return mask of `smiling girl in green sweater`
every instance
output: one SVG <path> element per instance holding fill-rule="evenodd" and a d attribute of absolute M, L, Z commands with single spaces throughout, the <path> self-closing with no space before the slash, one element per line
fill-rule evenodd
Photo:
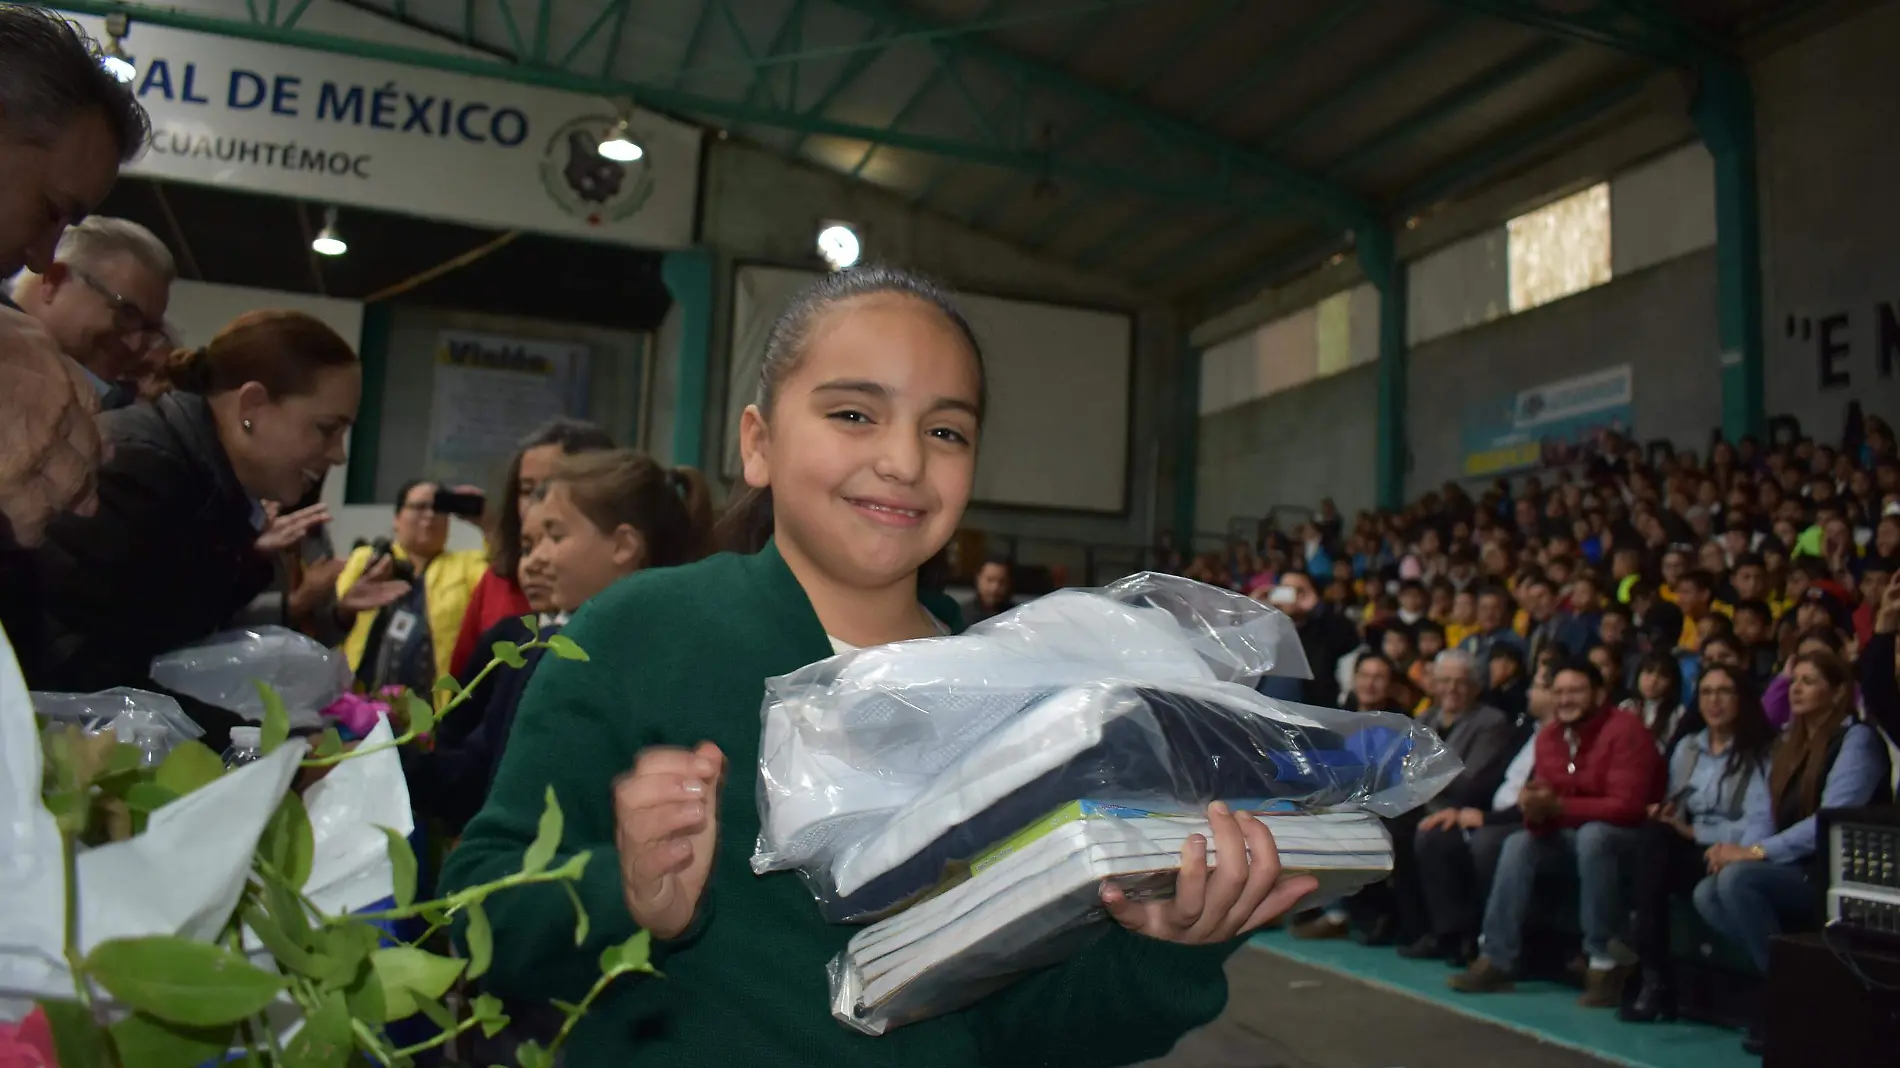
<path fill-rule="evenodd" d="M 874 266 L 828 275 L 794 300 L 774 328 L 739 432 L 748 492 L 729 517 L 729 534 L 754 552 L 636 574 L 593 599 L 565 629 L 592 660 L 544 662 L 526 694 L 496 783 L 443 875 L 452 889 L 516 872 L 551 785 L 566 816 L 562 854 L 594 853 L 578 889 L 592 922 L 579 947 L 564 890 L 548 884 L 501 893 L 488 903 L 496 954 L 485 984 L 505 997 L 576 999 L 595 976 L 600 952 L 645 927 L 664 978 L 621 979 L 574 1031 L 567 1063 L 578 1068 L 824 1065 L 828 1067 L 1115 1066 L 1163 1055 L 1181 1034 L 1215 1018 L 1226 1000 L 1223 963 L 1248 934 L 1315 888 L 1308 876 L 1280 881 L 1277 854 L 1264 824 L 1217 806 L 1209 811 L 1218 856 L 1253 860 L 1208 867 L 1206 841 L 1189 841 L 1173 899 L 1134 903 L 1106 886 L 1102 902 L 1120 924 L 1071 960 L 1028 976 L 972 1006 L 871 1038 L 831 1020 L 825 967 L 857 928 L 824 923 L 805 885 L 789 871 L 754 877 L 748 863 L 759 828 L 756 770 L 764 681 L 849 648 L 936 635 L 955 624 L 955 608 L 937 597 L 920 601 L 917 571 L 949 542 L 971 494 L 986 388 L 976 335 L 941 290 L 900 270 Z"/>

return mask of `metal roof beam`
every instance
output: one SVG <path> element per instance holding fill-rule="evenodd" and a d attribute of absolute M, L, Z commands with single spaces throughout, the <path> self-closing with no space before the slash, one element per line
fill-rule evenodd
<path fill-rule="evenodd" d="M 933 53 L 937 60 L 937 66 L 913 90 L 886 125 L 891 128 L 901 125 L 928 94 L 948 72 L 948 57 L 942 49 L 933 47 Z M 876 144 L 867 145 L 857 161 L 848 172 L 848 176 L 855 179 L 861 175 L 881 146 Z M 1003 0 L 990 0 L 976 17 L 979 21 L 987 17 L 1000 5 Z"/>
<path fill-rule="evenodd" d="M 845 67 L 806 112 L 813 115 L 822 114 L 839 95 L 844 91 L 873 63 L 884 54 L 882 50 L 867 47 L 853 54 Z M 801 134 L 791 147 L 790 154 L 799 157 L 809 138 L 809 131 Z M 869 42 L 880 38 L 885 29 L 884 24 L 874 24 L 864 41 Z"/>
<path fill-rule="evenodd" d="M 643 106 L 682 115 L 698 115 L 733 123 L 751 123 L 869 142 L 1035 174 L 1049 173 L 1096 185 L 1128 190 L 1161 199 L 1230 206 L 1240 211 L 1258 214 L 1268 211 L 1261 198 L 1237 195 L 1220 182 L 1165 180 L 1139 170 L 1049 157 L 1043 153 L 841 122 L 808 111 L 799 112 L 677 90 L 655 83 L 619 82 L 548 67 L 508 63 L 482 57 L 410 47 L 198 13 L 144 3 L 95 0 L 52 0 L 62 9 L 83 14 L 102 15 L 122 12 L 143 23 L 392 63 L 612 99 L 630 96 Z"/>
<path fill-rule="evenodd" d="M 1721 46 L 1704 32 L 1659 7 L 1651 0 L 1600 0 L 1591 6 L 1575 12 L 1555 12 L 1535 0 L 1446 0 L 1456 6 L 1478 13 L 1639 57 L 1667 66 L 1686 67 L 1721 51 Z"/>
<path fill-rule="evenodd" d="M 969 55 L 1089 104 L 1123 114 L 1133 121 L 1149 125 L 1180 143 L 1262 175 L 1327 215 L 1331 223 L 1349 228 L 1382 218 L 1375 204 L 1351 190 L 1304 171 L 1286 161 L 1247 148 L 1205 128 L 1093 84 L 1065 71 L 994 45 L 981 38 L 969 38 L 963 48 Z M 925 32 L 940 27 L 939 23 L 882 0 L 831 0 L 835 4 L 870 18 Z"/>

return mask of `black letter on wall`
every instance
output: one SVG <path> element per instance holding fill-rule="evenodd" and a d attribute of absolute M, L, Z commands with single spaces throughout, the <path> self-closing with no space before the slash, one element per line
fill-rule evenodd
<path fill-rule="evenodd" d="M 1818 353 L 1821 389 L 1847 387 L 1850 383 L 1850 376 L 1847 370 L 1839 366 L 1839 361 L 1848 354 L 1851 345 L 1844 339 L 1836 336 L 1848 326 L 1849 318 L 1845 312 L 1820 318 L 1818 325 Z"/>

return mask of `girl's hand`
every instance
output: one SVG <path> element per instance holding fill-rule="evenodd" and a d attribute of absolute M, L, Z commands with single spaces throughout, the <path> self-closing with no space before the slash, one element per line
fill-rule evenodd
<path fill-rule="evenodd" d="M 1160 940 L 1193 945 L 1227 942 L 1263 926 L 1319 887 L 1316 878 L 1301 875 L 1280 883 L 1281 867 L 1274 839 L 1264 823 L 1252 815 L 1235 816 L 1224 803 L 1216 802 L 1207 811 L 1219 862 L 1210 875 L 1207 860 L 1207 840 L 1200 835 L 1190 836 L 1185 848 L 1173 898 L 1132 902 L 1113 884 L 1103 884 L 1100 896 L 1111 915 L 1130 931 Z"/>
<path fill-rule="evenodd" d="M 716 845 L 718 800 L 725 764 L 723 753 L 712 742 L 703 742 L 695 749 L 652 747 L 639 753 L 632 772 L 615 783 L 616 837 L 624 895 L 634 922 L 658 939 L 677 938 L 689 928 L 707 883 Z"/>

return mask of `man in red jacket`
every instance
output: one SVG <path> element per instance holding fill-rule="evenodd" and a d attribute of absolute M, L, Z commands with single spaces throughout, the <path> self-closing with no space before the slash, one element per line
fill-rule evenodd
<path fill-rule="evenodd" d="M 1603 681 L 1593 665 L 1580 661 L 1559 668 L 1551 686 L 1557 714 L 1536 736 L 1532 777 L 1519 796 L 1526 827 L 1513 833 L 1504 845 L 1483 920 L 1483 954 L 1464 972 L 1450 978 L 1452 989 L 1471 994 L 1510 990 L 1539 872 L 1559 869 L 1580 880 L 1580 920 L 1588 966 L 1582 1005 L 1607 1008 L 1619 1004 L 1627 971 L 1609 951 L 1627 916 L 1623 892 L 1624 874 L 1649 803 L 1660 800 L 1666 785 L 1666 770 L 1648 730 L 1635 714 L 1608 706 Z"/>

